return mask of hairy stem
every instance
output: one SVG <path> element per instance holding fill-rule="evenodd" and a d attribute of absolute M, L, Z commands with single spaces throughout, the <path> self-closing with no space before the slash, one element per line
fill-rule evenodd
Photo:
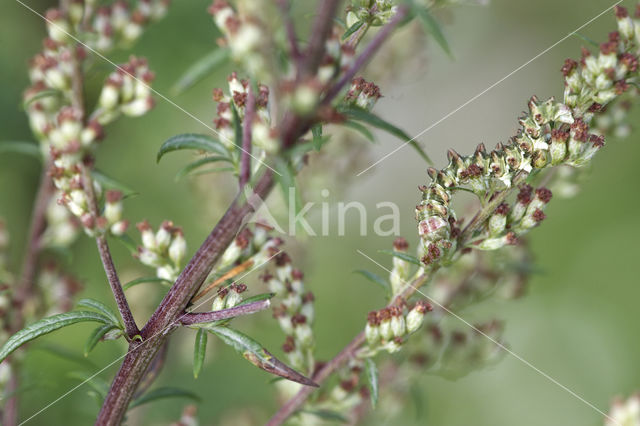
<path fill-rule="evenodd" d="M 239 206 L 236 199 L 189 262 L 141 332 L 143 343 L 132 343 L 128 352 L 113 382 L 96 421 L 100 425 L 116 425 L 120 423 L 127 409 L 129 403 L 140 381 L 159 348 L 166 340 L 170 331 L 176 326 L 188 303 L 207 276 L 213 266 L 222 255 L 244 223 L 244 219 L 255 210 L 253 205 L 246 203 Z M 254 193 L 263 199 L 270 193 L 274 183 L 271 171 L 266 171 L 255 187 Z"/>
<path fill-rule="evenodd" d="M 239 185 L 241 191 L 250 180 L 251 176 L 251 160 L 252 138 L 252 128 L 255 112 L 255 95 L 250 81 L 248 89 L 243 127 L 241 169 L 240 168 Z"/>
<path fill-rule="evenodd" d="M 99 232 L 96 237 L 96 241 L 101 261 L 120 314 L 124 323 L 127 336 L 131 339 L 140 333 L 132 314 L 115 268 L 105 235 Z M 97 201 L 93 186 L 93 181 L 90 175 L 88 167 L 83 167 L 83 186 L 89 201 L 89 211 L 96 220 L 99 216 Z"/>
<path fill-rule="evenodd" d="M 199 313 L 185 313 L 180 316 L 179 320 L 182 325 L 190 325 L 209 322 L 231 318 L 239 316 L 251 314 L 267 309 L 270 305 L 270 300 L 263 300 L 216 311 Z"/>

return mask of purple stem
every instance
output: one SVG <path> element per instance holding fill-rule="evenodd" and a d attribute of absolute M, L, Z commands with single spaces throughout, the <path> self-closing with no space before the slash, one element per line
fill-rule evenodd
<path fill-rule="evenodd" d="M 243 129 L 241 167 L 239 179 L 239 184 L 241 191 L 250 180 L 251 176 L 251 161 L 252 139 L 252 126 L 255 115 L 255 95 L 250 80 L 249 84 L 244 116 Z"/>
<path fill-rule="evenodd" d="M 199 313 L 186 313 L 179 317 L 179 322 L 183 325 L 190 325 L 202 323 L 206 323 L 219 320 L 227 319 L 239 316 L 251 314 L 267 309 L 270 305 L 270 300 L 262 300 L 250 303 L 216 311 Z"/>

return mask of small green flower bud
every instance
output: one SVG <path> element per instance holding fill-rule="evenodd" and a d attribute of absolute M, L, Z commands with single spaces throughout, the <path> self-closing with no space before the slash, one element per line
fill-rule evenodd
<path fill-rule="evenodd" d="M 365 336 L 369 346 L 375 346 L 378 342 L 380 338 L 380 322 L 377 311 L 373 311 L 368 313 L 367 323 L 365 327 Z"/>
<path fill-rule="evenodd" d="M 378 316 L 380 324 L 379 329 L 380 335 L 383 340 L 390 340 L 393 336 L 393 332 L 391 328 L 391 313 L 389 308 L 384 308 L 378 312 Z"/>
<path fill-rule="evenodd" d="M 105 198 L 106 199 L 104 211 L 104 215 L 108 222 L 111 224 L 118 222 L 122 216 L 122 194 L 120 191 L 110 190 L 106 192 Z"/>
<path fill-rule="evenodd" d="M 499 235 L 503 233 L 506 227 L 507 220 L 507 216 L 509 212 L 509 205 L 505 203 L 501 203 L 490 218 L 488 223 L 490 235 L 495 236 Z"/>
<path fill-rule="evenodd" d="M 169 244 L 171 243 L 172 237 L 173 227 L 173 223 L 169 221 L 164 221 L 158 230 L 155 235 L 156 246 L 158 251 L 163 251 L 168 248 Z"/>
<path fill-rule="evenodd" d="M 406 331 L 406 326 L 404 317 L 402 314 L 402 308 L 395 306 L 391 308 L 391 330 L 394 337 L 401 337 L 405 335 Z"/>
<path fill-rule="evenodd" d="M 69 39 L 69 34 L 71 31 L 71 26 L 61 11 L 57 9 L 51 9 L 46 12 L 45 16 L 49 38 L 59 43 L 66 43 Z"/>
<path fill-rule="evenodd" d="M 408 333 L 412 333 L 419 329 L 423 323 L 426 312 L 432 309 L 430 305 L 423 300 L 417 302 L 415 306 L 409 312 L 406 317 L 406 325 Z"/>

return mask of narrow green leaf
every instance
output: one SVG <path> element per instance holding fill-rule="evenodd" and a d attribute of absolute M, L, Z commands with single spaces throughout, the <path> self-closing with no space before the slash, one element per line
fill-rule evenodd
<path fill-rule="evenodd" d="M 346 30 L 342 37 L 343 42 L 346 39 L 361 28 L 364 23 L 364 21 L 358 21 Z"/>
<path fill-rule="evenodd" d="M 372 132 L 363 125 L 355 121 L 351 120 L 346 121 L 341 124 L 346 127 L 348 127 L 356 131 L 361 134 L 368 140 L 372 142 L 375 142 L 375 138 Z"/>
<path fill-rule="evenodd" d="M 391 250 L 379 250 L 380 253 L 388 254 L 389 255 L 399 258 L 408 262 L 416 265 L 421 266 L 421 262 L 418 258 L 408 254 Z"/>
<path fill-rule="evenodd" d="M 24 141 L 0 141 L 0 154 L 9 153 L 14 153 L 26 155 L 34 158 L 40 161 L 42 160 L 42 154 L 40 148 L 36 143 Z"/>
<path fill-rule="evenodd" d="M 0 350 L 0 363 L 15 350 L 22 345 L 39 337 L 66 326 L 81 322 L 97 322 L 107 324 L 111 323 L 111 319 L 102 314 L 90 311 L 74 311 L 63 313 L 44 318 L 28 326 L 11 336 L 6 342 Z"/>
<path fill-rule="evenodd" d="M 307 414 L 311 414 L 323 420 L 345 423 L 349 423 L 349 420 L 344 416 L 338 412 L 326 409 L 319 409 L 315 410 L 301 410 L 299 411 Z"/>
<path fill-rule="evenodd" d="M 594 47 L 599 48 L 599 44 L 593 40 L 582 34 L 578 32 L 574 32 L 573 34 L 579 38 L 586 42 Z"/>
<path fill-rule="evenodd" d="M 196 402 L 200 402 L 200 397 L 196 394 L 190 391 L 172 387 L 160 387 L 162 388 L 157 388 L 144 394 L 140 397 L 129 404 L 129 409 L 151 402 L 155 401 L 159 399 L 180 397 L 181 398 L 187 398 Z"/>
<path fill-rule="evenodd" d="M 312 138 L 314 149 L 318 152 L 323 144 L 322 139 L 323 128 L 321 123 L 318 123 L 311 128 L 313 139 Z"/>
<path fill-rule="evenodd" d="M 194 176 L 208 174 L 212 173 L 231 172 L 236 172 L 237 170 L 236 168 L 232 167 L 220 167 L 218 168 L 214 168 L 203 170 L 192 172 L 191 175 Z"/>
<path fill-rule="evenodd" d="M 275 293 L 265 293 L 263 294 L 255 295 L 247 298 L 243 300 L 235 306 L 240 306 L 245 305 L 256 302 L 273 298 L 275 295 Z"/>
<path fill-rule="evenodd" d="M 91 173 L 93 178 L 104 187 L 108 189 L 112 189 L 117 190 L 122 192 L 124 199 L 138 194 L 138 192 L 99 171 L 94 169 Z"/>
<path fill-rule="evenodd" d="M 198 378 L 200 372 L 203 366 L 205 357 L 207 340 L 208 335 L 204 329 L 201 328 L 197 330 L 194 345 L 194 349 L 193 370 L 194 378 Z"/>
<path fill-rule="evenodd" d="M 99 341 L 103 338 L 105 334 L 114 329 L 118 329 L 118 327 L 112 324 L 106 324 L 101 326 L 100 326 L 94 330 L 85 343 L 84 350 L 84 356 L 86 357 L 95 347 Z"/>
<path fill-rule="evenodd" d="M 164 155 L 170 152 L 178 150 L 198 150 L 215 153 L 219 154 L 223 156 L 228 156 L 228 152 L 225 146 L 219 141 L 207 135 L 199 134 L 180 134 L 170 138 L 163 143 L 157 155 L 157 161 L 159 162 Z"/>
<path fill-rule="evenodd" d="M 171 90 L 174 95 L 180 94 L 200 81 L 229 59 L 230 55 L 229 49 L 225 48 L 217 48 L 201 58 L 188 67 L 186 71 L 182 75 L 179 80 L 175 83 Z"/>
<path fill-rule="evenodd" d="M 378 275 L 369 271 L 365 270 L 357 270 L 353 273 L 357 273 L 363 276 L 369 280 L 377 284 L 384 289 L 387 295 L 391 294 L 391 288 L 388 282 L 384 279 Z"/>
<path fill-rule="evenodd" d="M 435 40 L 446 53 L 451 57 L 452 55 L 450 48 L 440 25 L 427 8 L 421 5 L 415 4 L 413 6 L 414 12 L 421 21 L 425 30 L 432 35 Z"/>
<path fill-rule="evenodd" d="M 189 164 L 180 170 L 176 175 L 176 180 L 179 180 L 185 176 L 189 174 L 194 170 L 204 165 L 217 162 L 223 161 L 232 163 L 231 159 L 227 157 L 219 156 L 209 156 L 197 160 Z"/>
<path fill-rule="evenodd" d="M 23 102 L 23 109 L 27 109 L 30 104 L 44 98 L 51 97 L 59 97 L 63 94 L 60 90 L 54 89 L 46 89 L 40 91 L 34 95 L 30 97 Z"/>
<path fill-rule="evenodd" d="M 301 208 L 301 199 L 299 191 L 296 184 L 295 174 L 289 162 L 282 159 L 278 159 L 275 164 L 275 169 L 278 173 L 276 178 L 281 187 L 286 205 L 288 206 L 290 201 L 290 188 L 294 189 L 295 214 L 297 214 Z"/>
<path fill-rule="evenodd" d="M 230 102 L 231 107 L 233 120 L 234 130 L 234 142 L 237 151 L 240 156 L 242 151 L 243 131 L 242 120 L 241 120 L 237 109 L 234 102 Z"/>
<path fill-rule="evenodd" d="M 135 279 L 131 281 L 130 281 L 123 285 L 123 290 L 127 290 L 133 287 L 142 283 L 153 282 L 162 283 L 160 284 L 168 285 L 172 284 L 172 282 L 163 278 L 155 277 L 140 277 L 142 278 Z"/>
<path fill-rule="evenodd" d="M 279 360 L 265 349 L 262 345 L 248 336 L 238 331 L 228 327 L 220 326 L 209 326 L 203 328 L 219 337 L 223 342 L 232 347 L 247 360 L 257 367 L 270 373 L 304 385 L 317 387 L 318 385 L 310 379 L 297 372 Z"/>
<path fill-rule="evenodd" d="M 370 358 L 366 358 L 365 363 L 367 382 L 370 392 L 370 396 L 373 409 L 376 407 L 378 399 L 378 371 L 375 362 Z"/>
<path fill-rule="evenodd" d="M 355 120 L 364 122 L 372 126 L 385 131 L 405 142 L 410 144 L 427 163 L 432 164 L 431 160 L 414 138 L 410 136 L 401 129 L 366 110 L 355 106 L 343 106 L 340 111 L 346 115 L 346 116 Z"/>
<path fill-rule="evenodd" d="M 96 310 L 103 314 L 110 319 L 112 324 L 120 328 L 121 326 L 119 316 L 115 314 L 113 310 L 106 305 L 99 301 L 94 299 L 88 298 L 83 298 L 77 302 L 78 307 L 79 306 Z"/>

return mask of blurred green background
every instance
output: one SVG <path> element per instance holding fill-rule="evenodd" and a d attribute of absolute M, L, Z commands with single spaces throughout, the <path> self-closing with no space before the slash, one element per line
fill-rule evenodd
<path fill-rule="evenodd" d="M 543 272 L 533 277 L 527 296 L 517 301 L 491 303 L 460 314 L 471 322 L 492 315 L 507 321 L 505 340 L 516 353 L 605 412 L 612 397 L 640 390 L 640 368 L 638 263 L 640 231 L 638 224 L 640 132 L 624 140 L 611 139 L 594 161 L 594 167 L 580 194 L 569 200 L 553 200 L 547 211 L 548 220 L 531 235 L 537 265 Z M 375 110 L 412 134 L 418 133 L 612 5 L 611 1 L 493 0 L 489 6 L 462 5 L 452 8 L 442 17 L 455 59 L 448 58 L 434 43 L 419 44 L 413 54 L 420 64 L 396 69 L 392 78 L 381 81 L 382 98 Z M 97 163 L 104 172 L 136 189 L 140 195 L 125 202 L 125 213 L 134 223 L 147 217 L 155 227 L 165 218 L 183 226 L 193 253 L 221 213 L 233 190 L 210 178 L 174 182 L 175 172 L 188 160 L 186 155 L 169 156 L 158 166 L 154 154 L 163 140 L 179 132 L 207 132 L 201 125 L 161 99 L 156 108 L 142 119 L 123 119 L 107 129 L 108 136 L 100 148 Z M 413 402 L 408 400 L 398 424 L 463 425 L 602 425 L 602 415 L 515 358 L 507 356 L 495 366 L 453 381 L 427 375 L 420 378 L 424 398 L 419 419 Z M 381 292 L 351 272 L 362 268 L 383 273 L 355 251 L 359 249 L 382 262 L 389 261 L 376 251 L 390 246 L 392 237 L 360 236 L 355 220 L 344 237 L 304 237 L 292 258 L 306 273 L 306 286 L 316 293 L 318 357 L 330 358 L 363 327 L 366 313 L 384 303 Z M 419 138 L 439 166 L 444 164 L 447 147 L 468 153 L 479 141 L 490 147 L 515 133 L 518 115 L 531 95 L 561 97 L 563 86 L 559 69 L 565 57 L 578 57 L 582 39 L 570 37 Z M 278 407 L 269 376 L 251 367 L 229 349 L 210 340 L 205 369 L 197 381 L 191 374 L 192 331 L 174 333 L 167 364 L 157 384 L 193 388 L 203 399 L 198 412 L 203 424 L 237 424 L 237 416 L 260 423 Z M 154 87 L 164 95 L 188 65 L 209 51 L 218 35 L 206 11 L 207 1 L 174 2 L 166 19 L 150 27 L 133 52 L 147 57 L 157 77 Z M 26 115 L 20 110 L 21 92 L 27 85 L 26 67 L 28 59 L 39 50 L 45 27 L 41 19 L 13 0 L 3 0 L 0 15 L 0 140 L 30 140 Z M 78 324 L 33 344 L 27 356 L 23 382 L 30 387 L 21 399 L 21 419 L 30 416 L 79 383 L 68 375 L 74 370 L 97 371 L 124 353 L 123 343 L 104 343 L 86 359 L 95 366 L 79 366 L 41 348 L 53 344 L 81 355 L 83 342 L 92 328 Z M 416 244 L 413 208 L 419 197 L 416 186 L 427 181 L 424 163 L 409 149 L 402 149 L 365 175 L 349 178 L 346 193 L 328 188 L 345 201 L 357 200 L 369 207 L 372 221 L 379 201 L 393 201 L 402 208 L 402 234 Z M 0 156 L 0 213 L 12 231 L 12 263 L 19 265 L 40 167 L 31 159 L 12 155 Z M 30 421 L 30 425 L 91 424 L 98 409 L 82 386 Z M 74 248 L 73 271 L 86 282 L 83 295 L 111 302 L 94 243 L 84 236 Z M 216 112 L 210 89 L 223 86 L 231 65 L 172 100 L 207 123 Z M 131 414 L 131 424 L 167 424 L 178 419 L 185 401 L 171 400 L 143 407 Z M 238 326 L 278 352 L 282 337 L 267 313 L 237 321 Z M 143 323 L 163 294 L 149 284 L 130 292 L 138 323 Z M 124 281 L 150 273 L 113 242 L 115 261 Z M 603 40 L 616 27 L 612 11 L 580 31 L 594 40 Z M 365 164 L 391 151 L 398 142 L 379 133 L 380 144 L 370 147 Z M 103 63 L 88 82 L 90 94 L 98 89 L 108 65 Z M 298 4 L 299 28 L 308 28 L 310 4 Z M 56 2 L 29 0 L 28 5 L 41 12 Z M 119 364 L 115 363 L 99 374 L 109 382 Z M 114 61 L 124 61 L 129 52 L 112 54 Z M 346 143 L 366 145 L 355 137 Z M 632 125 L 639 117 L 634 113 L 630 118 Z"/>

